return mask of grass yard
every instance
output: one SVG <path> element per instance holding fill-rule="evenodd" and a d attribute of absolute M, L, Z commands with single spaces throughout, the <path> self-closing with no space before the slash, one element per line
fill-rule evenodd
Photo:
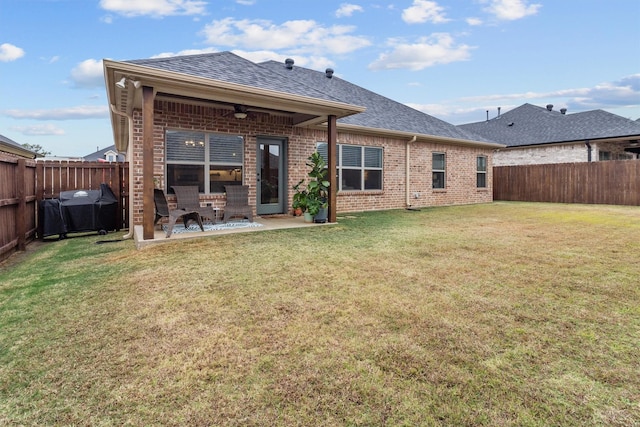
<path fill-rule="evenodd" d="M 17 262 L 0 267 L 0 425 L 346 426 L 640 426 L 640 207 L 511 203 L 492 204 L 353 214 L 325 227 L 247 233 L 168 243 L 137 251 L 131 241 L 98 245 L 99 235 L 46 243 Z"/>

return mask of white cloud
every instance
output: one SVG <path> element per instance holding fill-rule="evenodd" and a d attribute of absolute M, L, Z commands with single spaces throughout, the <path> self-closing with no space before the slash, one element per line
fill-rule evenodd
<path fill-rule="evenodd" d="M 469 26 L 478 26 L 483 24 L 483 22 L 480 18 L 470 17 L 465 20 Z"/>
<path fill-rule="evenodd" d="M 236 0 L 236 3 L 241 5 L 248 6 L 254 5 L 257 2 L 254 0 Z"/>
<path fill-rule="evenodd" d="M 2 113 L 7 116 L 16 119 L 49 120 L 77 120 L 103 118 L 108 118 L 108 110 L 107 106 L 77 106 L 75 107 L 70 107 L 44 110 L 46 109 L 36 110 L 19 110 L 15 109 L 5 110 Z"/>
<path fill-rule="evenodd" d="M 162 17 L 176 15 L 192 15 L 203 14 L 205 11 L 206 1 L 194 0 L 100 0 L 100 7 L 107 11 L 120 14 L 127 17 L 144 16 Z"/>
<path fill-rule="evenodd" d="M 581 110 L 597 108 L 626 107 L 635 107 L 640 106 L 640 73 L 624 77 L 617 81 L 600 83 L 590 88 L 573 88 L 542 92 L 529 92 L 468 97 L 461 98 L 460 101 L 486 104 L 491 103 L 495 104 L 501 101 L 509 101 L 518 100 L 523 102 L 538 101 L 546 104 L 549 100 L 558 100 L 574 107 L 574 109 Z"/>
<path fill-rule="evenodd" d="M 226 18 L 221 20 L 216 20 L 205 26 L 203 33 L 208 43 L 217 46 L 226 46 L 259 50 L 266 50 L 287 49 L 293 54 L 319 55 L 328 52 L 335 54 L 344 54 L 370 45 L 372 43 L 366 38 L 348 34 L 354 31 L 354 27 L 337 25 L 325 27 L 312 20 L 293 20 L 278 24 L 265 20 L 236 20 L 232 18 Z"/>
<path fill-rule="evenodd" d="M 81 88 L 91 88 L 104 86 L 104 76 L 102 60 L 87 59 L 78 64 L 76 67 L 71 70 L 71 78 L 73 81 L 75 86 Z"/>
<path fill-rule="evenodd" d="M 65 131 L 52 124 L 35 124 L 37 125 L 25 126 L 17 126 L 11 127 L 11 130 L 22 133 L 22 134 L 32 136 L 39 136 L 60 135 L 64 135 Z"/>
<path fill-rule="evenodd" d="M 164 58 L 176 56 L 191 55 L 214 53 L 219 52 L 219 50 L 214 48 L 206 48 L 202 49 L 186 49 L 181 51 L 175 52 L 165 52 L 151 56 L 151 58 Z"/>
<path fill-rule="evenodd" d="M 528 4 L 528 0 L 491 0 L 489 6 L 484 10 L 494 15 L 500 20 L 515 20 L 523 18 L 530 15 L 535 15 L 542 6 L 541 4 Z"/>
<path fill-rule="evenodd" d="M 343 5 L 342 3 L 337 11 L 336 10 L 335 16 L 339 18 L 344 17 L 348 17 L 352 16 L 354 12 L 363 12 L 363 8 L 361 6 L 353 4 L 343 3 Z"/>
<path fill-rule="evenodd" d="M 420 0 L 414 0 L 412 6 L 403 10 L 402 18 L 406 23 L 413 24 L 429 22 L 434 23 L 444 23 L 449 21 L 449 19 L 445 18 L 444 12 L 444 8 L 438 5 L 436 1 Z"/>
<path fill-rule="evenodd" d="M 453 38 L 447 33 L 435 33 L 428 37 L 420 38 L 416 43 L 409 44 L 390 41 L 393 47 L 392 52 L 380 54 L 377 60 L 370 64 L 369 68 L 374 70 L 383 69 L 400 69 L 421 70 L 435 65 L 468 60 L 470 56 L 470 51 L 474 48 L 467 45 L 455 45 Z"/>
<path fill-rule="evenodd" d="M 615 81 L 596 84 L 592 87 L 562 89 L 551 91 L 485 95 L 481 96 L 465 97 L 443 101 L 438 104 L 406 104 L 414 108 L 454 124 L 470 123 L 485 120 L 488 112 L 490 118 L 497 116 L 497 108 L 501 106 L 501 112 L 504 113 L 525 103 L 529 103 L 543 107 L 548 104 L 553 104 L 556 110 L 563 107 L 568 108 L 568 113 L 599 109 L 603 109 L 630 118 L 637 118 L 640 110 L 640 74 L 634 74 Z"/>
<path fill-rule="evenodd" d="M 25 53 L 23 49 L 8 43 L 4 43 L 0 45 L 0 62 L 9 62 L 14 61 L 24 56 Z"/>

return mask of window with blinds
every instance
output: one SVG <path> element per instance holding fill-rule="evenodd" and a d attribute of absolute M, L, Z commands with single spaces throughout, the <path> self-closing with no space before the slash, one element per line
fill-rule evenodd
<path fill-rule="evenodd" d="M 244 140 L 241 136 L 187 131 L 168 130 L 165 137 L 166 147 L 166 174 L 167 190 L 171 192 L 171 185 L 197 185 L 200 193 L 215 193 L 224 192 L 224 185 L 241 185 L 243 178 L 243 162 Z"/>
<path fill-rule="evenodd" d="M 477 174 L 476 172 L 477 179 L 477 188 L 487 188 L 487 156 L 477 156 Z"/>
<path fill-rule="evenodd" d="M 432 189 L 445 189 L 446 160 L 445 153 L 432 153 Z"/>

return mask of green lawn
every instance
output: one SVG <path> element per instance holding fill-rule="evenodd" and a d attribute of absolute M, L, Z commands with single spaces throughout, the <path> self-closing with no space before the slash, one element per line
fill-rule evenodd
<path fill-rule="evenodd" d="M 492 204 L 352 214 L 331 226 L 229 235 L 168 243 L 136 251 L 132 241 L 96 244 L 104 236 L 91 236 L 44 243 L 20 260 L 0 267 L 0 425 L 345 426 L 639 426 L 640 418 L 640 207 L 506 203 Z"/>

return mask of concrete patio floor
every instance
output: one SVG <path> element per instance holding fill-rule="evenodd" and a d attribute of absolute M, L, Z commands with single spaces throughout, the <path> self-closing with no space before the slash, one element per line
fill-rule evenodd
<path fill-rule="evenodd" d="M 272 230 L 307 227 L 314 227 L 331 225 L 336 223 L 311 223 L 305 222 L 303 217 L 296 217 L 289 215 L 269 215 L 271 216 L 254 217 L 254 222 L 262 224 L 262 227 L 252 227 L 221 230 L 175 233 L 168 238 L 159 224 L 154 229 L 154 239 L 143 239 L 143 229 L 142 225 L 134 226 L 134 239 L 137 248 L 140 249 L 153 245 L 179 240 L 212 237 L 229 234 L 266 231 Z"/>

